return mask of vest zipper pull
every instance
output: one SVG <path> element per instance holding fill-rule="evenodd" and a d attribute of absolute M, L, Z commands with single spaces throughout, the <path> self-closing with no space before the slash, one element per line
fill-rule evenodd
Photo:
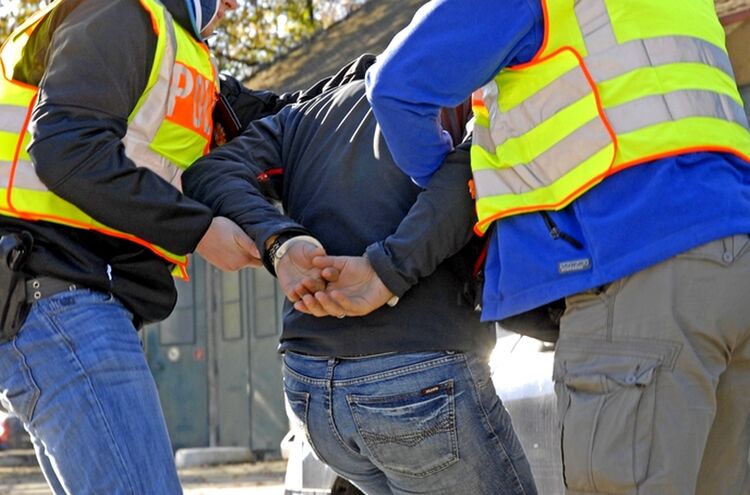
<path fill-rule="evenodd" d="M 566 233 L 560 230 L 550 216 L 546 211 L 541 211 L 541 215 L 548 229 L 549 233 L 553 240 L 557 240 L 561 239 L 565 241 L 571 245 L 578 250 L 583 250 L 583 244 L 579 241 L 573 237 Z"/>

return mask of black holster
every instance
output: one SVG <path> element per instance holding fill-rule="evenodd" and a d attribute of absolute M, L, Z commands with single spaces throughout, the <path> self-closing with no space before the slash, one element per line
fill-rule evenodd
<path fill-rule="evenodd" d="M 27 232 L 11 233 L 0 236 L 0 342 L 5 342 L 15 337 L 25 320 L 29 307 L 26 298 L 26 289 L 25 282 L 26 278 L 21 271 L 27 260 L 33 245 L 33 237 Z"/>

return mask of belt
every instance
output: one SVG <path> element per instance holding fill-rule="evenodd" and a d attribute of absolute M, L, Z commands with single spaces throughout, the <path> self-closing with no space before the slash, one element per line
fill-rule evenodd
<path fill-rule="evenodd" d="M 30 279 L 26 281 L 26 303 L 33 303 L 39 300 L 61 292 L 75 291 L 79 287 L 74 283 L 56 278 L 43 276 Z"/>

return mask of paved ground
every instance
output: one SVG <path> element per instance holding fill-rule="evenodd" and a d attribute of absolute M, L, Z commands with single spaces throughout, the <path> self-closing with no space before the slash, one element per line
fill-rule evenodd
<path fill-rule="evenodd" d="M 179 471 L 185 495 L 284 495 L 283 481 L 286 461 L 270 461 L 265 462 L 189 468 Z M 51 494 L 38 467 L 30 462 L 31 451 L 0 451 L 0 495 L 47 495 Z"/>

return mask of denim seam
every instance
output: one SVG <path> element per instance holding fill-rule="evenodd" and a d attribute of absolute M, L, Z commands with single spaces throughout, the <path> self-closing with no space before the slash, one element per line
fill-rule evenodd
<path fill-rule="evenodd" d="M 119 459 L 124 472 L 125 461 L 112 432 L 111 426 L 107 420 L 100 403 L 93 391 L 93 385 L 91 382 L 89 374 L 81 362 L 77 353 L 74 347 L 61 326 L 49 315 L 43 314 L 42 316 L 50 323 L 50 327 L 58 334 L 68 348 L 76 363 L 85 377 L 89 399 L 95 404 L 98 409 L 102 422 L 105 426 L 113 451 Z M 132 495 L 137 495 L 129 477 L 125 477 L 123 480 L 127 485 L 129 490 Z"/>
<path fill-rule="evenodd" d="M 464 364 L 471 380 L 472 392 L 475 400 L 482 414 L 482 421 L 487 429 L 492 435 L 495 441 L 499 447 L 513 472 L 516 491 L 523 495 L 527 495 L 524 487 L 519 478 L 519 474 L 500 437 L 493 427 L 481 398 L 481 393 L 477 386 L 477 380 L 467 359 L 464 359 Z"/>
<path fill-rule="evenodd" d="M 329 408 L 326 409 L 327 421 L 332 434 L 336 441 L 347 451 L 352 453 L 357 456 L 362 455 L 350 448 L 346 443 L 340 433 L 333 417 L 333 399 L 334 387 L 335 385 L 332 378 L 333 376 L 333 369 L 339 361 L 334 359 L 328 363 L 326 370 L 326 376 L 327 376 L 325 388 L 327 395 L 327 401 Z"/>
<path fill-rule="evenodd" d="M 307 441 L 311 449 L 314 453 L 316 457 L 324 463 L 327 463 L 324 458 L 315 446 L 310 433 L 308 425 L 310 393 L 305 391 L 297 391 L 286 389 L 285 392 L 288 395 L 300 394 L 304 396 L 304 419 L 301 421 L 304 433 L 307 439 Z"/>
<path fill-rule="evenodd" d="M 309 378 L 302 375 L 298 373 L 292 369 L 284 362 L 284 371 L 288 373 L 292 376 L 297 380 L 303 383 L 319 387 L 325 387 L 327 383 L 325 379 L 319 379 Z"/>
<path fill-rule="evenodd" d="M 332 411 L 326 411 L 327 420 L 328 424 L 333 436 L 343 449 L 351 453 L 356 456 L 362 456 L 361 452 L 357 452 L 346 444 L 343 438 L 340 434 L 336 425 L 334 421 Z M 324 458 L 320 457 L 321 461 Z"/>
<path fill-rule="evenodd" d="M 32 386 L 34 390 L 33 397 L 29 404 L 27 417 L 25 423 L 30 424 L 35 412 L 41 393 L 39 388 L 34 379 L 33 374 L 29 366 L 25 355 L 17 345 L 17 337 L 12 342 L 13 348 L 14 350 L 20 358 L 26 379 Z"/>

